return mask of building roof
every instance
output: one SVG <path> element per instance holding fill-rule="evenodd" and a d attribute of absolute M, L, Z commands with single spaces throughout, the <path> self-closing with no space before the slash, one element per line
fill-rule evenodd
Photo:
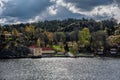
<path fill-rule="evenodd" d="M 53 48 L 42 48 L 42 51 L 53 50 Z"/>
<path fill-rule="evenodd" d="M 38 46 L 36 45 L 33 45 L 29 46 L 29 48 L 38 48 Z"/>
<path fill-rule="evenodd" d="M 53 50 L 53 48 L 47 47 L 43 48 L 42 49 L 41 47 L 42 51 L 46 51 Z M 38 48 L 38 46 L 36 45 L 33 45 L 29 46 L 29 48 Z"/>

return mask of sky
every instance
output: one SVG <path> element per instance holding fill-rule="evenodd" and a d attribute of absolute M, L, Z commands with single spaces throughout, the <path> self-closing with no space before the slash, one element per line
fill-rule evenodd
<path fill-rule="evenodd" d="M 118 22 L 120 22 L 120 0 L 0 0 L 0 24 L 13 24 L 26 23 L 30 23 L 39 21 L 50 20 L 59 20 L 70 18 L 75 18 L 79 19 L 84 17 L 87 18 L 92 18 L 96 20 L 103 20 L 113 18 L 117 19 Z"/>

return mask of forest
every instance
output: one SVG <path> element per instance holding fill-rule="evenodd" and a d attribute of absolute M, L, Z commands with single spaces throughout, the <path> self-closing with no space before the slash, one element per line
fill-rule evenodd
<path fill-rule="evenodd" d="M 76 53 L 76 51 L 83 52 L 89 52 L 93 53 L 97 51 L 96 50 L 100 48 L 104 49 L 104 50 L 107 55 L 107 51 L 112 47 L 116 47 L 120 45 L 120 24 L 113 18 L 112 18 L 108 20 L 96 21 L 93 19 L 89 19 L 81 18 L 83 19 L 78 19 L 68 18 L 70 19 L 60 20 L 41 21 L 34 23 L 30 23 L 22 24 L 24 23 L 18 24 L 11 24 L 1 25 L 0 28 L 0 54 L 6 54 L 6 51 L 9 51 L 9 54 L 14 52 L 14 54 L 18 53 L 17 55 L 19 56 L 19 53 L 24 53 L 27 55 L 27 53 L 29 53 L 28 47 L 32 45 L 36 45 L 38 47 L 53 47 L 54 45 L 58 45 L 63 48 L 66 43 L 70 46 L 72 45 L 71 50 L 74 53 Z M 21 47 L 22 50 L 16 50 L 16 47 Z"/>

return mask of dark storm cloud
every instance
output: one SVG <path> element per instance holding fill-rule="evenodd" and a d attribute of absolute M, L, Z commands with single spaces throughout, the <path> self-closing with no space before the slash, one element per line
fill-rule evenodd
<path fill-rule="evenodd" d="M 16 17 L 26 19 L 33 17 L 36 15 L 40 14 L 42 11 L 46 9 L 46 6 L 47 8 L 50 4 L 48 0 L 14 0 L 9 3 L 7 3 L 6 7 L 5 5 L 6 9 L 2 12 L 4 13 L 1 15 L 5 16 Z"/>

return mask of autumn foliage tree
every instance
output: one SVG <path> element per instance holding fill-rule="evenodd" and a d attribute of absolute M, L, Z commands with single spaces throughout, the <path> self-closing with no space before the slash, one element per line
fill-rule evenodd
<path fill-rule="evenodd" d="M 45 32 L 45 34 L 46 34 L 49 41 L 49 44 L 52 45 L 54 34 L 51 32 Z"/>
<path fill-rule="evenodd" d="M 41 43 L 40 42 L 40 38 L 38 38 L 37 41 L 37 46 L 40 47 Z"/>
<path fill-rule="evenodd" d="M 120 44 L 120 25 L 118 26 L 117 26 L 115 31 L 114 34 L 114 35 L 109 36 L 107 39 L 108 44 L 111 46 L 116 46 Z"/>
<path fill-rule="evenodd" d="M 19 31 L 18 33 L 17 29 L 14 28 L 12 31 L 12 35 L 17 36 L 18 38 L 19 34 Z"/>
<path fill-rule="evenodd" d="M 91 38 L 90 32 L 88 28 L 84 28 L 80 31 L 79 32 L 79 36 L 78 34 L 79 40 L 79 44 L 84 46 L 88 46 L 90 43 L 90 36 Z"/>

